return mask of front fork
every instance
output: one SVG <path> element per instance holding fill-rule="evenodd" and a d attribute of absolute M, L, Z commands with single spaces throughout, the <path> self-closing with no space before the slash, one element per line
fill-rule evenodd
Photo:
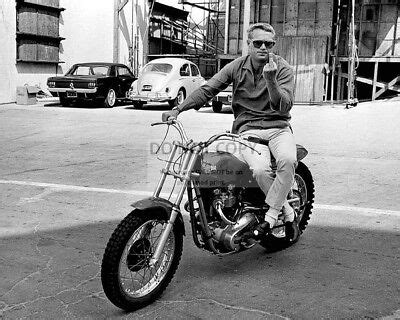
<path fill-rule="evenodd" d="M 170 154 L 165 167 L 161 172 L 162 174 L 157 186 L 153 194 L 154 197 L 159 197 L 165 182 L 167 175 L 173 176 L 174 179 L 179 179 L 181 183 L 180 189 L 175 199 L 170 217 L 165 226 L 156 249 L 149 262 L 149 266 L 154 266 L 160 258 L 170 233 L 171 232 L 175 221 L 180 212 L 180 205 L 185 191 L 189 182 L 194 174 L 192 171 L 201 149 L 200 147 L 191 148 L 179 142 L 175 141 L 173 143 L 173 148 Z M 171 171 L 171 165 L 175 164 L 177 160 L 174 160 L 178 148 L 183 149 L 184 155 L 178 172 L 174 171 Z"/>

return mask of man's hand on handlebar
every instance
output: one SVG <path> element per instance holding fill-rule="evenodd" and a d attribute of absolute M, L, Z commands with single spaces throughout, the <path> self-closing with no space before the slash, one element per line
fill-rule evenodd
<path fill-rule="evenodd" d="M 178 117 L 179 113 L 180 112 L 176 109 L 172 109 L 174 110 L 167 111 L 163 113 L 162 114 L 162 121 L 165 122 L 172 119 L 176 119 Z"/>

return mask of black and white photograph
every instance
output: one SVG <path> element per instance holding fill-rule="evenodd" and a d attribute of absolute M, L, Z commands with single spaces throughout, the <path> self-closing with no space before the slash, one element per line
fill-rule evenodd
<path fill-rule="evenodd" d="M 400 0 L 0 0 L 0 237 L 0 319 L 100 319 L 241 320 L 400 319 Z"/>

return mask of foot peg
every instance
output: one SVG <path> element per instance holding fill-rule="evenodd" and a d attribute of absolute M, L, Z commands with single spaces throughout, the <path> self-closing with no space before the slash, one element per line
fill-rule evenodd
<path fill-rule="evenodd" d="M 256 239 L 260 238 L 262 235 L 266 235 L 271 232 L 270 224 L 267 222 L 263 222 L 257 226 L 253 232 L 254 235 Z"/>

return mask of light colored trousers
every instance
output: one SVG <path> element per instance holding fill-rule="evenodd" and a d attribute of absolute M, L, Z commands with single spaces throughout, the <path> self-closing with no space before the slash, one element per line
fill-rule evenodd
<path fill-rule="evenodd" d="M 281 210 L 283 205 L 292 186 L 294 178 L 296 158 L 297 156 L 295 141 L 291 129 L 289 127 L 282 129 L 249 130 L 242 133 L 243 136 L 252 135 L 264 139 L 269 140 L 269 147 L 261 144 L 251 144 L 259 153 L 249 148 L 238 148 L 239 152 L 235 152 L 235 156 L 247 163 L 252 171 L 255 179 L 266 196 L 266 203 L 271 207 L 279 211 Z M 273 172 L 271 168 L 271 152 L 276 160 L 276 172 Z"/>

